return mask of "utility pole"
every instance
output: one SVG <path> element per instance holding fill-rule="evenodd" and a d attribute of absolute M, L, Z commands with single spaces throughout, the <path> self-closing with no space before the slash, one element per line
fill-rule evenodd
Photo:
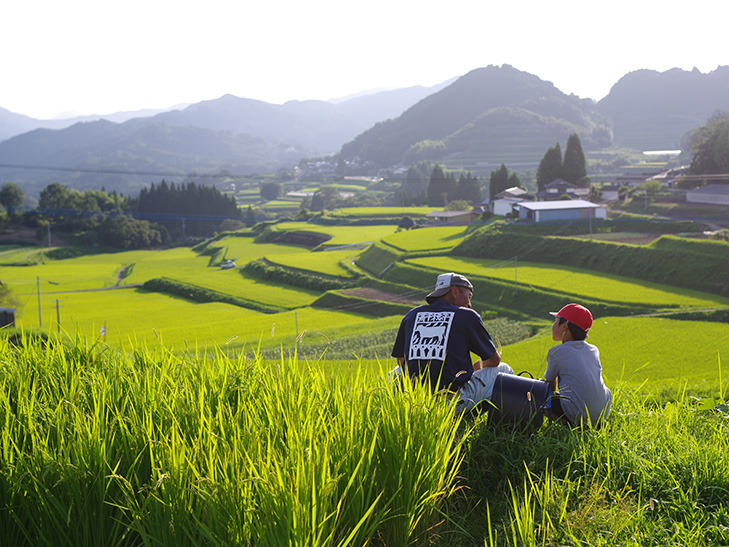
<path fill-rule="evenodd" d="M 41 303 L 40 284 L 39 277 L 37 277 L 37 295 L 38 301 L 39 323 L 39 329 L 42 330 L 42 316 Z"/>
<path fill-rule="evenodd" d="M 515 286 L 514 293 L 516 297 L 518 290 L 518 281 L 517 274 L 518 270 L 517 265 L 517 258 L 515 255 L 514 259 L 515 277 Z"/>
<path fill-rule="evenodd" d="M 298 316 L 296 310 L 295 312 L 295 316 L 296 336 L 296 349 L 297 357 L 299 354 L 299 337 Z"/>

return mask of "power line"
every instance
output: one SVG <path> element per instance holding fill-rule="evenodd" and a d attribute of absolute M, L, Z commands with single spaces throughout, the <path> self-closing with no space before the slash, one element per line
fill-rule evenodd
<path fill-rule="evenodd" d="M 226 178 L 228 177 L 237 179 L 245 176 L 219 173 L 212 174 L 208 173 L 198 173 L 194 172 L 186 173 L 178 171 L 141 171 L 107 168 L 95 169 L 89 168 L 37 165 L 15 164 L 0 163 L 0 168 L 66 172 L 72 172 L 96 174 L 119 175 L 147 176 L 162 177 L 177 177 L 203 179 Z"/>

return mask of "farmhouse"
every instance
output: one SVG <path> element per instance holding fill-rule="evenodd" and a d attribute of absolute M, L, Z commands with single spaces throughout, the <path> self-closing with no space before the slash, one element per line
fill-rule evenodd
<path fill-rule="evenodd" d="M 620 186 L 616 184 L 610 184 L 604 185 L 600 188 L 600 193 L 602 201 L 615 201 L 619 200 L 619 192 Z"/>
<path fill-rule="evenodd" d="M 504 216 L 510 213 L 512 213 L 515 205 L 524 201 L 522 198 L 500 198 L 493 201 L 491 205 L 491 212 L 496 215 Z"/>
<path fill-rule="evenodd" d="M 537 193 L 537 198 L 541 201 L 559 200 L 565 194 L 572 198 L 586 198 L 589 194 L 589 189 L 578 187 L 561 179 L 555 179 L 555 180 L 545 185 L 544 190 Z"/>
<path fill-rule="evenodd" d="M 559 201 L 535 202 L 524 202 L 515 206 L 519 211 L 519 218 L 525 220 L 532 220 L 539 222 L 588 219 L 592 218 L 601 219 L 605 219 L 607 215 L 606 207 L 589 202 L 585 200 L 561 200 Z"/>
<path fill-rule="evenodd" d="M 468 224 L 479 216 L 476 211 L 470 210 L 472 211 L 434 211 L 425 215 L 431 223 L 440 224 Z"/>
<path fill-rule="evenodd" d="M 713 204 L 718 205 L 729 205 L 729 184 L 715 184 L 689 190 L 686 193 L 686 201 L 693 203 Z"/>
<path fill-rule="evenodd" d="M 531 200 L 535 199 L 525 190 L 518 187 L 512 187 L 506 189 L 495 196 L 495 199 L 491 202 L 490 209 L 493 214 L 503 216 L 513 212 L 514 205 L 523 201 Z"/>
<path fill-rule="evenodd" d="M 620 186 L 632 186 L 634 187 L 642 185 L 648 180 L 658 175 L 661 172 L 657 170 L 656 171 L 652 171 L 640 173 L 627 173 L 617 177 L 614 182 Z"/>

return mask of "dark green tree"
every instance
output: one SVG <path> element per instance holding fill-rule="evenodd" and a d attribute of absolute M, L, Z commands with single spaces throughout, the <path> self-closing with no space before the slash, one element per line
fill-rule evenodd
<path fill-rule="evenodd" d="M 283 185 L 278 182 L 266 182 L 261 185 L 260 190 L 260 194 L 262 199 L 268 201 L 275 200 L 283 195 Z"/>
<path fill-rule="evenodd" d="M 446 175 L 440 165 L 436 165 L 431 174 L 427 189 L 427 205 L 435 207 L 445 207 L 449 199 L 453 199 L 456 194 L 457 184 L 454 173 Z"/>
<path fill-rule="evenodd" d="M 725 174 L 729 173 L 729 112 L 716 112 L 707 122 L 693 133 L 690 139 L 690 144 L 693 155 L 690 166 L 691 173 L 694 175 Z"/>
<path fill-rule="evenodd" d="M 0 190 L 0 204 L 4 206 L 9 213 L 17 212 L 23 204 L 25 200 L 25 196 L 23 190 L 18 186 L 11 182 L 9 182 L 4 184 Z"/>
<path fill-rule="evenodd" d="M 311 211 L 317 211 L 330 210 L 334 209 L 338 206 L 340 199 L 340 193 L 335 185 L 323 185 L 313 194 L 311 202 Z"/>
<path fill-rule="evenodd" d="M 255 225 L 256 223 L 255 213 L 251 205 L 249 205 L 247 210 L 246 215 L 245 223 L 247 227 L 251 227 Z"/>
<path fill-rule="evenodd" d="M 50 184 L 40 192 L 39 201 L 39 208 L 42 210 L 56 211 L 66 209 L 72 209 L 74 205 L 72 195 L 73 191 L 63 184 L 55 182 Z"/>
<path fill-rule="evenodd" d="M 539 191 L 544 190 L 545 186 L 551 182 L 562 177 L 562 172 L 563 166 L 561 148 L 558 142 L 554 147 L 549 148 L 540 162 L 537 171 L 537 186 Z"/>
<path fill-rule="evenodd" d="M 410 166 L 397 193 L 397 206 L 423 205 L 426 203 L 425 196 L 427 184 L 427 177 L 430 170 L 424 171 L 425 164 L 422 163 Z"/>
<path fill-rule="evenodd" d="M 564 155 L 562 173 L 562 178 L 569 183 L 584 187 L 589 184 L 589 179 L 587 178 L 586 161 L 579 137 L 575 132 L 569 136 Z"/>
<path fill-rule="evenodd" d="M 507 167 L 502 163 L 500 168 L 497 170 L 491 171 L 489 182 L 489 190 L 490 200 L 493 201 L 498 194 L 510 187 L 509 182 L 509 175 Z"/>
<path fill-rule="evenodd" d="M 399 221 L 398 226 L 399 227 L 405 229 L 410 229 L 414 227 L 415 226 L 415 222 L 413 218 L 409 216 L 405 216 Z"/>
<path fill-rule="evenodd" d="M 512 172 L 509 176 L 509 182 L 508 186 L 509 188 L 514 187 L 520 187 L 521 185 L 521 181 L 517 173 L 516 172 Z"/>
<path fill-rule="evenodd" d="M 465 174 L 461 173 L 456 192 L 456 198 L 459 200 L 463 200 L 471 204 L 480 202 L 482 199 L 478 178 L 473 176 L 470 172 Z"/>

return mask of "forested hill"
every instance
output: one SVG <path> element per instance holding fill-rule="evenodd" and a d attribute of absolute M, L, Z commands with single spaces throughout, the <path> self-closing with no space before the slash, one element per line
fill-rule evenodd
<path fill-rule="evenodd" d="M 399 118 L 378 124 L 342 147 L 341 155 L 348 160 L 359 158 L 362 162 L 370 161 L 382 166 L 419 160 L 439 160 L 443 155 L 495 153 L 504 160 L 503 154 L 516 152 L 525 160 L 538 160 L 546 148 L 566 139 L 573 132 L 579 133 L 584 147 L 606 147 L 611 143 L 610 123 L 597 112 L 593 101 L 562 93 L 551 83 L 507 65 L 476 69 L 465 75 L 443 90 L 427 97 L 403 113 Z"/>
<path fill-rule="evenodd" d="M 117 124 L 103 120 L 78 124 L 62 130 L 38 129 L 0 143 L 0 164 L 4 165 L 2 179 L 22 182 L 26 194 L 34 194 L 51 182 L 62 180 L 71 187 L 79 189 L 98 189 L 102 187 L 125 194 L 134 193 L 154 179 L 180 177 L 193 173 L 201 175 L 217 173 L 224 169 L 234 172 L 248 173 L 275 168 L 283 162 L 296 163 L 307 151 L 290 146 L 282 147 L 250 135 L 193 127 L 174 127 L 152 119 L 131 120 L 123 124 Z"/>
<path fill-rule="evenodd" d="M 679 149 L 687 132 L 703 124 L 717 110 L 729 111 L 729 66 L 723 66 L 705 75 L 697 69 L 687 71 L 675 68 L 664 72 L 649 70 L 640 70 L 627 74 L 615 84 L 608 95 L 598 103 L 598 110 L 613 121 L 614 138 L 617 145 L 641 149 Z"/>

